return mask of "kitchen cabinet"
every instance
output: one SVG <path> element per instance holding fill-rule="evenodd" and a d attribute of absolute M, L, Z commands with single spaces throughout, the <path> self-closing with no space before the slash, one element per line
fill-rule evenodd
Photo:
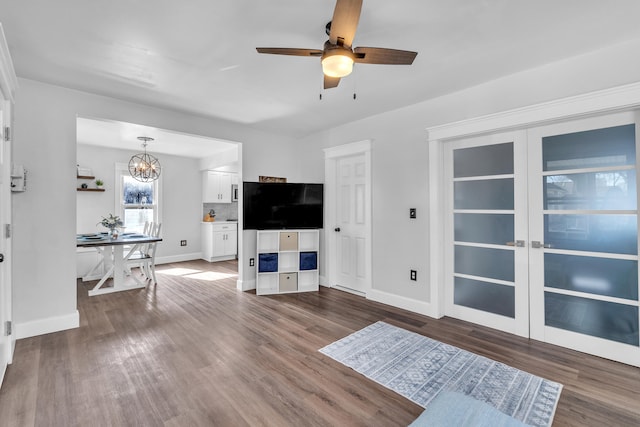
<path fill-rule="evenodd" d="M 231 188 L 233 175 L 238 175 L 233 173 L 213 171 L 204 171 L 203 176 L 202 199 L 203 203 L 231 203 Z"/>
<path fill-rule="evenodd" d="M 237 223 L 233 222 L 221 222 L 217 223 L 214 222 L 210 223 L 202 223 L 202 259 L 210 262 L 235 259 L 237 254 Z"/>

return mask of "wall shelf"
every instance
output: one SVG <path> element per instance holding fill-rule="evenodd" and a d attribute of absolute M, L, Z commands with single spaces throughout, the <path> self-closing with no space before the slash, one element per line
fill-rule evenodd
<path fill-rule="evenodd" d="M 104 188 L 89 188 L 87 185 L 87 188 L 79 187 L 77 187 L 77 191 L 102 192 L 106 191 L 105 190 Z M 90 175 L 77 175 L 77 179 L 80 180 L 94 180 L 96 176 Z"/>
<path fill-rule="evenodd" d="M 103 192 L 106 190 L 103 188 L 77 188 L 77 191 L 81 191 L 98 192 Z"/>

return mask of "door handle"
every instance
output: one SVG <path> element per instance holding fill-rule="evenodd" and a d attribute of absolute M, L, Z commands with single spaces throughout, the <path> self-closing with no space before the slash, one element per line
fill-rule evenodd
<path fill-rule="evenodd" d="M 341 231 L 340 227 L 335 227 L 337 228 L 334 228 L 335 233 L 336 232 L 340 232 Z"/>
<path fill-rule="evenodd" d="M 531 243 L 531 247 L 534 248 L 551 248 L 551 244 L 545 244 L 539 241 L 532 241 Z"/>
<path fill-rule="evenodd" d="M 525 241 L 523 240 L 517 240 L 514 242 L 515 241 L 506 242 L 507 247 L 508 246 L 523 247 L 525 246 Z"/>

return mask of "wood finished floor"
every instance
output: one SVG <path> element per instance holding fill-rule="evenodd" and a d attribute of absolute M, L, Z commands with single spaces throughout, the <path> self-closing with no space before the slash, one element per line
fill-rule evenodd
<path fill-rule="evenodd" d="M 323 288 L 317 293 L 265 297 L 235 290 L 237 263 L 231 262 L 212 263 L 196 261 L 158 266 L 158 284 L 150 288 L 88 298 L 88 284 L 78 283 L 78 306 L 81 322 L 80 328 L 17 341 L 14 363 L 9 366 L 0 394 L 0 426 L 407 426 L 423 409 L 319 353 L 318 349 L 380 319 L 564 384 L 553 426 L 640 426 L 640 369 L 533 341 L 448 318 L 437 320 L 376 303 L 336 290 Z"/>

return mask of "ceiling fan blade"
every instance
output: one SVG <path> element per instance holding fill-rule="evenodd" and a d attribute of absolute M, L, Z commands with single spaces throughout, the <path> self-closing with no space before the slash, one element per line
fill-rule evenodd
<path fill-rule="evenodd" d="M 358 47 L 353 50 L 355 55 L 355 63 L 380 64 L 403 65 L 411 65 L 417 55 L 417 52 L 401 50 L 370 47 Z"/>
<path fill-rule="evenodd" d="M 333 88 L 338 86 L 340 82 L 340 78 L 329 77 L 329 76 L 324 75 L 324 89 L 326 89 Z"/>
<path fill-rule="evenodd" d="M 362 6 L 362 0 L 337 0 L 336 5 L 331 23 L 331 27 L 329 35 L 329 42 L 336 45 L 342 44 L 348 47 L 352 46 L 354 36 L 357 28 Z"/>
<path fill-rule="evenodd" d="M 272 48 L 258 47 L 256 49 L 258 53 L 269 54 L 287 55 L 298 56 L 306 56 L 317 57 L 322 56 L 323 52 L 322 50 L 314 49 L 287 48 Z"/>

